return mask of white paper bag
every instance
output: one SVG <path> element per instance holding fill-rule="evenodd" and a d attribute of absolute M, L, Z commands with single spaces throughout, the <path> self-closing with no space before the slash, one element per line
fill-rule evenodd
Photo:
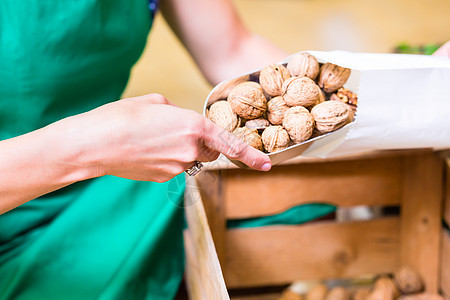
<path fill-rule="evenodd" d="M 358 96 L 358 106 L 355 121 L 344 138 L 335 145 L 330 145 L 327 150 L 320 153 L 302 153 L 311 156 L 333 156 L 351 154 L 374 150 L 427 148 L 440 149 L 450 148 L 450 59 L 420 55 L 351 53 L 342 51 L 324 52 L 319 52 L 311 51 L 310 53 L 322 61 L 327 61 L 352 69 L 352 73 L 359 73 L 357 85 L 354 89 Z"/>

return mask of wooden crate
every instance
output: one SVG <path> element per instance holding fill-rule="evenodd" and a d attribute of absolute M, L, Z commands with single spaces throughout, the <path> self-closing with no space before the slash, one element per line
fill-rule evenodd
<path fill-rule="evenodd" d="M 337 160 L 300 159 L 291 163 L 275 167 L 268 173 L 240 169 L 210 170 L 204 171 L 197 179 L 198 189 L 190 182 L 187 197 L 192 205 L 185 207 L 189 229 L 185 232 L 188 287 L 192 299 L 228 299 L 227 288 L 238 288 L 285 284 L 298 280 L 347 278 L 368 274 L 390 273 L 402 265 L 410 265 L 416 268 L 425 280 L 427 292 L 437 292 L 441 289 L 448 294 L 449 268 L 441 265 L 445 263 L 449 266 L 449 236 L 442 233 L 441 219 L 444 194 L 444 160 L 440 154 L 429 151 L 386 152 Z M 296 205 L 306 203 L 330 203 L 341 207 L 364 206 L 400 206 L 400 216 L 383 217 L 364 221 L 340 222 L 333 221 L 290 226 L 274 226 L 226 230 L 227 219 L 265 216 L 278 213 Z"/>
<path fill-rule="evenodd" d="M 449 229 L 450 221 L 450 154 L 446 159 L 446 186 L 444 206 L 444 216 L 442 234 L 442 247 L 441 256 L 442 254 L 441 263 L 441 279 L 440 284 L 442 293 L 450 300 L 450 233 Z"/>

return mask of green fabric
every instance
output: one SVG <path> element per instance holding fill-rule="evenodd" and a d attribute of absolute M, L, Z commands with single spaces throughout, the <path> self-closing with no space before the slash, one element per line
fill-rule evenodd
<path fill-rule="evenodd" d="M 164 184 L 133 181 L 110 176 L 101 178 L 80 182 L 29 202 L 0 216 L 0 299 L 172 299 L 177 291 L 184 269 L 182 242 L 183 215 L 180 203 L 185 185 L 183 176 Z M 0 140 L 26 133 L 65 117 L 83 112 L 119 98 L 128 80 L 130 69 L 142 52 L 152 22 L 146 0 L 29 0 L 25 1 L 1 0 L 0 5 Z"/>
<path fill-rule="evenodd" d="M 238 228 L 259 227 L 273 225 L 297 225 L 305 223 L 324 216 L 329 214 L 335 211 L 335 206 L 326 204 L 306 204 L 304 205 L 296 206 L 285 211 L 279 214 L 262 217 L 241 219 L 233 219 L 227 221 L 227 228 L 233 229 L 234 228 Z"/>

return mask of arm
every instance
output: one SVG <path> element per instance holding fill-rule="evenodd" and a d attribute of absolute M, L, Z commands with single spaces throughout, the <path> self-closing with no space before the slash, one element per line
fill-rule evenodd
<path fill-rule="evenodd" d="M 154 94 L 117 101 L 88 112 L 61 120 L 43 128 L 24 135 L 0 142 L 0 213 L 5 212 L 34 198 L 78 181 L 104 175 L 113 175 L 130 179 L 163 182 L 191 167 L 194 161 L 211 161 L 216 160 L 220 152 L 231 158 L 240 160 L 252 168 L 266 171 L 270 169 L 270 160 L 267 155 L 238 140 L 233 136 L 197 113 L 170 105 L 162 96 Z"/>
<path fill-rule="evenodd" d="M 182 0 L 161 0 L 161 10 L 169 25 L 190 53 L 205 76 L 214 85 L 228 78 L 263 67 L 267 64 L 281 62 L 288 54 L 261 37 L 251 33 L 245 28 L 230 0 L 192 0 L 188 1 Z"/>

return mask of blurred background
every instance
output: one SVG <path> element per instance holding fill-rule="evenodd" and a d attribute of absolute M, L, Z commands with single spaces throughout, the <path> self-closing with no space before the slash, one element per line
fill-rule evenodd
<path fill-rule="evenodd" d="M 245 24 L 254 32 L 268 39 L 289 53 L 293 53 L 304 50 L 345 50 L 357 52 L 388 52 L 399 51 L 410 52 L 431 51 L 438 45 L 450 39 L 450 0 L 444 0 L 340 0 L 234 0 L 235 5 Z M 129 83 L 123 97 L 136 96 L 153 92 L 162 94 L 171 101 L 180 106 L 201 112 L 205 99 L 212 87 L 204 79 L 187 52 L 181 45 L 165 22 L 161 15 L 157 15 L 143 55 L 133 69 Z"/>

